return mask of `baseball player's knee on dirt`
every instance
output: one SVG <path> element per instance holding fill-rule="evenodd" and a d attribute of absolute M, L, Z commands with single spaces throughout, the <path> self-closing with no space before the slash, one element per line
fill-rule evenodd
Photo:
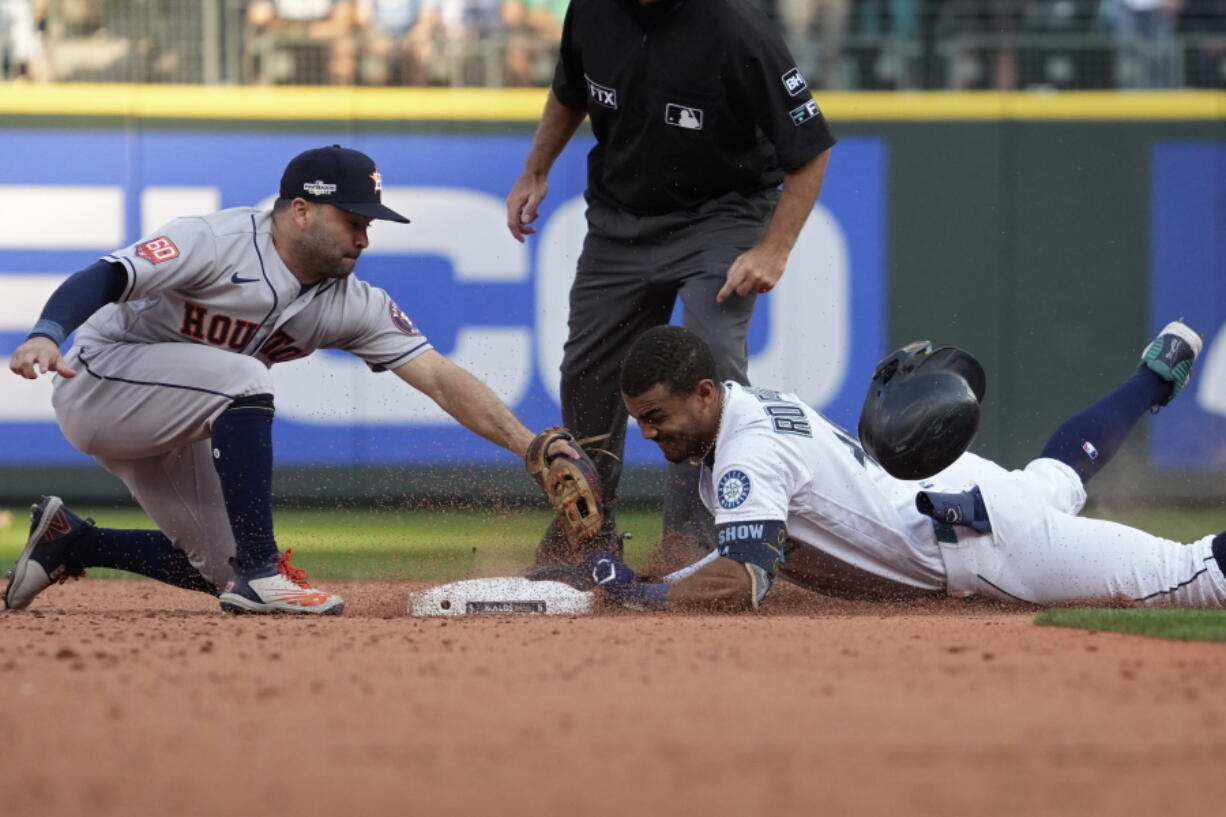
<path fill-rule="evenodd" d="M 273 394 L 263 393 L 236 398 L 214 421 L 212 432 L 213 462 L 218 475 L 226 508 L 236 545 L 235 569 L 246 572 L 259 569 L 272 563 L 278 555 L 273 532 L 271 493 L 272 479 L 272 423 L 274 415 Z"/>
<path fill-rule="evenodd" d="M 95 528 L 92 536 L 84 537 L 73 543 L 72 562 L 81 569 L 92 568 L 110 568 L 131 572 L 181 588 L 217 595 L 218 589 L 193 566 L 184 552 L 174 545 L 163 532 L 155 530 L 135 530 Z"/>

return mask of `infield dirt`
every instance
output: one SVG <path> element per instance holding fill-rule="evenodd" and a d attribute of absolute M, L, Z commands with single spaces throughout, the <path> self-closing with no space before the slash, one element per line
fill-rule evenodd
<path fill-rule="evenodd" d="M 0 780 L 5 815 L 52 815 L 468 815 L 1022 815 L 1221 814 L 1226 756 L 1226 647 L 1032 626 L 1033 611 L 948 601 L 892 606 L 826 601 L 783 587 L 761 615 L 707 617 L 617 614 L 582 617 L 508 617 L 443 620 L 403 616 L 408 584 L 327 582 L 349 601 L 346 617 L 328 620 L 221 616 L 213 599 L 142 581 L 86 581 L 48 590 L 29 612 L 3 614 L 0 648 Z"/>

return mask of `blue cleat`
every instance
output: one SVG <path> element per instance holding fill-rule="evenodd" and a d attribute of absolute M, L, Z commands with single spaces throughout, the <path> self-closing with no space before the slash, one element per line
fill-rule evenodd
<path fill-rule="evenodd" d="M 1173 321 L 1165 326 L 1158 335 L 1144 350 L 1139 366 L 1148 368 L 1172 384 L 1173 388 L 1169 397 L 1156 405 L 1165 407 L 1190 381 L 1194 361 L 1200 353 L 1203 345 L 1203 340 L 1200 335 L 1181 321 Z"/>
<path fill-rule="evenodd" d="M 84 576 L 84 571 L 69 565 L 67 555 L 70 544 L 95 525 L 92 519 L 82 519 L 64 506 L 60 497 L 46 496 L 32 506 L 30 532 L 25 546 L 15 565 L 7 574 L 9 581 L 4 594 L 5 608 L 12 610 L 25 609 L 38 594 L 54 583 L 62 583 L 69 578 Z"/>

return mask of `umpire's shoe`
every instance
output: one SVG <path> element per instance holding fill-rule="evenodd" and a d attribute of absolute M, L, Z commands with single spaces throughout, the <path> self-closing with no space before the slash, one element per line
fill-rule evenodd
<path fill-rule="evenodd" d="M 69 578 L 84 575 L 84 571 L 68 563 L 68 546 L 95 525 L 92 519 L 82 519 L 64 506 L 62 499 L 55 496 L 45 496 L 32 506 L 31 522 L 28 540 L 14 567 L 7 574 L 9 579 L 4 598 L 6 608 L 12 610 L 25 609 L 38 594 L 54 583 L 62 583 Z"/>
<path fill-rule="evenodd" d="M 235 571 L 235 576 L 218 599 L 223 612 L 238 614 L 274 614 L 283 613 L 298 614 L 339 615 L 343 613 L 344 603 L 341 597 L 312 587 L 307 580 L 305 571 L 290 565 L 292 549 L 287 549 L 274 565 L 245 575 Z"/>
<path fill-rule="evenodd" d="M 1166 399 L 1159 402 L 1156 406 L 1165 406 L 1185 387 L 1191 378 L 1193 363 L 1202 350 L 1203 340 L 1199 334 L 1181 321 L 1176 320 L 1166 325 L 1159 334 L 1147 347 L 1142 354 L 1140 366 L 1148 368 L 1173 385 L 1172 392 Z"/>

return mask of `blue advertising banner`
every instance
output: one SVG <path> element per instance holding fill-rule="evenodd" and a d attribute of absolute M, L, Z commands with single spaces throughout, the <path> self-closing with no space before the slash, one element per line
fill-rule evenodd
<path fill-rule="evenodd" d="M 6 356 L 23 340 L 46 298 L 64 277 L 109 251 L 152 233 L 170 218 L 233 206 L 270 204 L 286 161 L 301 150 L 335 142 L 355 147 L 374 157 L 384 177 L 384 202 L 413 219 L 409 226 L 378 221 L 356 275 L 386 289 L 437 349 L 480 376 L 532 429 L 559 423 L 557 371 L 566 330 L 566 294 L 583 237 L 585 157 L 590 141 L 576 140 L 558 161 L 536 234 L 521 246 L 506 232 L 504 198 L 517 176 L 531 140 L 527 136 L 452 134 L 265 133 L 23 130 L 0 132 L 0 203 L 0 353 Z M 841 425 L 854 426 L 871 368 L 885 351 L 886 145 L 881 139 L 845 139 L 837 148 L 822 196 L 793 254 L 788 272 L 775 292 L 760 297 L 749 341 L 753 382 L 794 390 Z M 308 359 L 275 366 L 278 418 L 275 426 L 277 460 L 289 464 L 445 464 L 512 463 L 511 455 L 459 427 L 431 402 L 388 373 L 373 375 L 355 357 L 323 351 Z M 0 392 L 0 464 L 86 463 L 59 434 L 51 409 L 49 378 L 26 382 L 8 375 Z M 633 464 L 662 463 L 659 453 L 632 429 L 626 457 Z"/>
<path fill-rule="evenodd" d="M 1226 278 L 1226 145 L 1222 142 L 1167 142 L 1154 145 L 1151 156 L 1150 324 L 1156 333 L 1170 319 L 1180 317 L 1205 336 L 1205 346 L 1187 391 L 1154 418 L 1150 440 L 1152 461 L 1160 467 L 1226 467 Z"/>

